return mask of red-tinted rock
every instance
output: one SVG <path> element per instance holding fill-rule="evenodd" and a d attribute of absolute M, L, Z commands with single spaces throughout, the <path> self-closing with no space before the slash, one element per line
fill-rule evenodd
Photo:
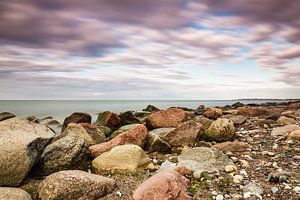
<path fill-rule="evenodd" d="M 246 107 L 241 107 L 237 108 L 238 112 L 238 114 L 246 116 L 267 116 L 271 113 L 270 112 L 268 109 L 260 107 L 254 107 L 244 106 Z"/>
<path fill-rule="evenodd" d="M 189 180 L 174 170 L 169 170 L 171 171 L 164 171 L 153 176 L 141 184 L 136 190 L 133 195 L 133 200 L 169 200 L 173 199 L 180 200 L 191 200 L 192 198 L 187 194 L 187 190 L 189 182 Z"/>
<path fill-rule="evenodd" d="M 171 108 L 169 109 L 164 111 L 160 111 L 150 114 L 147 118 L 147 127 L 151 128 L 152 129 L 157 128 L 161 128 L 176 127 L 180 124 L 182 123 L 185 118 L 185 112 L 181 109 L 175 108 Z"/>
<path fill-rule="evenodd" d="M 213 145 L 212 147 L 220 150 L 224 152 L 229 152 L 227 151 L 234 152 L 239 152 L 244 151 L 249 147 L 247 143 L 243 142 L 235 141 L 231 142 L 227 141 L 229 142 L 224 142 Z"/>
<path fill-rule="evenodd" d="M 208 118 L 212 119 L 216 119 L 223 115 L 222 110 L 217 108 L 210 108 L 204 112 L 203 115 Z"/>
<path fill-rule="evenodd" d="M 69 123 L 91 123 L 91 119 L 92 119 L 91 115 L 90 115 L 86 113 L 81 113 L 77 112 L 75 113 L 74 113 L 65 119 L 62 127 L 62 131 L 60 132 L 63 132 L 65 128 L 66 128 Z"/>
<path fill-rule="evenodd" d="M 203 127 L 201 123 L 196 122 L 192 120 L 185 122 L 180 125 L 174 130 L 168 133 L 164 136 L 164 140 L 168 142 L 171 146 L 194 146 L 195 144 L 199 139 L 201 134 L 203 134 Z"/>
<path fill-rule="evenodd" d="M 129 130 L 120 134 L 111 140 L 107 142 L 91 146 L 90 145 L 90 150 L 93 157 L 96 157 L 101 154 L 105 152 L 109 151 L 114 147 L 120 145 L 129 144 L 133 144 L 141 146 L 143 148 L 144 145 L 148 134 L 147 128 L 143 125 L 141 124 L 142 125 L 138 125 L 132 129 Z"/>
<path fill-rule="evenodd" d="M 247 118 L 241 115 L 225 115 L 224 118 L 226 118 L 232 121 L 234 121 L 232 122 L 236 125 L 240 125 L 245 123 L 247 119 Z"/>
<path fill-rule="evenodd" d="M 117 130 L 121 125 L 120 118 L 114 113 L 109 111 L 105 111 L 105 112 L 99 114 L 95 123 L 98 126 L 106 126 L 110 128 L 113 131 Z"/>

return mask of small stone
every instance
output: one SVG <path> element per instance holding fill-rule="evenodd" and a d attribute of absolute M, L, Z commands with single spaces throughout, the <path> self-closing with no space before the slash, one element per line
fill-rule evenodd
<path fill-rule="evenodd" d="M 229 173 L 237 171 L 237 168 L 233 165 L 228 165 L 226 166 L 225 167 L 225 172 Z"/>
<path fill-rule="evenodd" d="M 297 192 L 295 193 L 300 193 L 300 186 L 295 186 L 297 187 L 294 187 L 293 191 Z"/>
<path fill-rule="evenodd" d="M 289 190 L 293 189 L 292 188 L 290 185 L 286 184 L 285 185 L 284 189 Z"/>
<path fill-rule="evenodd" d="M 272 193 L 274 193 L 274 194 L 278 192 L 278 188 L 274 187 L 271 188 Z"/>
<path fill-rule="evenodd" d="M 223 195 L 219 194 L 216 196 L 216 200 L 223 200 L 224 199 Z"/>
<path fill-rule="evenodd" d="M 248 161 L 244 160 L 240 160 L 241 163 L 243 168 L 249 168 L 250 166 Z"/>
<path fill-rule="evenodd" d="M 242 182 L 243 180 L 243 176 L 239 175 L 235 175 L 233 178 L 233 182 L 236 184 L 238 184 Z"/>

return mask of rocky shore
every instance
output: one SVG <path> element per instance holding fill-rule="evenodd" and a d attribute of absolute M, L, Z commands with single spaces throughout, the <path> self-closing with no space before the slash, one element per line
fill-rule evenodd
<path fill-rule="evenodd" d="M 0 113 L 0 200 L 76 200 L 118 200 L 122 199 L 145 200 L 183 200 L 214 199 L 218 200 L 229 199 L 281 199 L 296 200 L 300 199 L 300 100 L 276 103 L 252 104 L 245 105 L 239 102 L 229 106 L 207 108 L 202 105 L 195 109 L 185 108 L 170 108 L 163 111 L 151 104 L 142 111 L 129 111 L 122 113 L 105 112 L 99 113 L 97 119 L 93 121 L 90 114 L 77 112 L 65 118 L 62 124 L 51 117 L 41 119 L 31 116 L 24 119 L 7 112 Z"/>

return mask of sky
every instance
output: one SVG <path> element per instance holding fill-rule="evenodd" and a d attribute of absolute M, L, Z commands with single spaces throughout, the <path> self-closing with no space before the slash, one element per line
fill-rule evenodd
<path fill-rule="evenodd" d="M 300 0 L 221 0 L 71 0 L 0 0 L 0 99 L 107 99 L 170 100 L 261 98 L 300 98 Z"/>

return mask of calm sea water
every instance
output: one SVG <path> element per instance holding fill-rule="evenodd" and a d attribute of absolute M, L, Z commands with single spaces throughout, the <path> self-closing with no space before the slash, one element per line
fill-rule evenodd
<path fill-rule="evenodd" d="M 64 118 L 74 112 L 85 112 L 89 113 L 93 116 L 100 112 L 104 111 L 123 112 L 129 110 L 133 110 L 137 111 L 141 110 L 150 104 L 157 106 L 159 108 L 164 109 L 169 107 L 176 106 L 192 108 L 196 108 L 203 103 L 206 107 L 213 106 L 221 106 L 230 105 L 238 101 L 236 100 L 73 100 L 6 100 L 2 100 L 0 103 L 0 112 L 5 112 L 3 111 L 11 112 L 21 117 L 25 117 L 33 115 L 40 118 L 51 116 L 60 121 L 63 121 Z M 265 100 L 240 100 L 240 102 L 247 103 L 261 103 L 268 102 Z"/>

